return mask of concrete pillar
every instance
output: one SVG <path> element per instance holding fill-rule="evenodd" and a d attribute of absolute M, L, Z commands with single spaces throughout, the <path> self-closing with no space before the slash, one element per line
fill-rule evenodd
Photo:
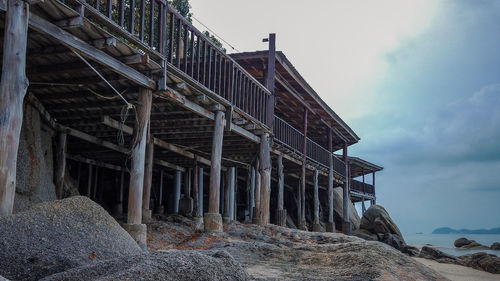
<path fill-rule="evenodd" d="M 234 220 L 234 215 L 235 187 L 235 167 L 231 167 L 228 169 L 227 176 L 227 183 L 225 189 L 225 196 L 226 206 L 223 218 L 225 222 L 230 222 Z"/>
<path fill-rule="evenodd" d="M 186 170 L 185 174 L 184 187 L 184 197 L 180 199 L 180 208 L 179 212 L 184 215 L 187 216 L 192 216 L 193 210 L 193 203 L 194 205 L 193 199 L 191 196 L 191 177 L 192 169 L 190 168 Z"/>
<path fill-rule="evenodd" d="M 181 171 L 176 170 L 174 174 L 174 213 L 179 213 L 179 206 L 181 191 Z"/>
<path fill-rule="evenodd" d="M 320 231 L 319 216 L 319 194 L 318 175 L 318 170 L 315 170 L 314 173 L 314 216 L 313 227 L 313 231 L 318 232 Z"/>
<path fill-rule="evenodd" d="M 142 201 L 144 177 L 146 147 L 147 135 L 147 129 L 149 125 L 152 100 L 152 93 L 151 89 L 141 88 L 139 95 L 138 104 L 136 108 L 137 112 L 137 121 L 134 130 L 136 137 L 136 141 L 132 149 L 130 178 L 129 189 L 128 212 L 127 223 L 123 226 L 135 240 L 143 249 L 146 249 L 146 226 L 142 222 Z"/>
<path fill-rule="evenodd" d="M 212 144 L 210 176 L 209 197 L 209 212 L 204 214 L 204 228 L 206 232 L 221 232 L 223 229 L 222 218 L 219 212 L 221 169 L 221 162 L 223 141 L 224 119 L 224 113 L 221 111 L 217 111 L 215 115 L 214 126 L 214 131 Z"/>
<path fill-rule="evenodd" d="M 284 181 L 283 162 L 283 158 L 280 154 L 278 157 L 277 163 L 278 177 L 278 197 L 276 215 L 276 224 L 280 226 L 286 226 L 286 220 L 287 214 L 285 209 L 284 208 Z"/>

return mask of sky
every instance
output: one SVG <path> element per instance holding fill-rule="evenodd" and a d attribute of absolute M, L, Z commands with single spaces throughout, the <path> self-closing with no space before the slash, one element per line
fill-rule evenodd
<path fill-rule="evenodd" d="M 385 167 L 376 177 L 377 203 L 385 207 L 403 233 L 430 232 L 437 227 L 468 228 L 500 228 L 500 1 L 489 0 L 461 1 L 403 0 L 383 1 L 364 1 L 226 0 L 191 0 L 194 24 L 202 30 L 206 30 L 197 20 L 202 22 L 228 43 L 224 44 L 228 52 L 264 50 L 267 46 L 261 41 L 271 33 L 276 33 L 277 49 L 282 51 L 314 89 L 329 105 L 361 138 L 360 142 L 349 148 L 349 153 Z"/>

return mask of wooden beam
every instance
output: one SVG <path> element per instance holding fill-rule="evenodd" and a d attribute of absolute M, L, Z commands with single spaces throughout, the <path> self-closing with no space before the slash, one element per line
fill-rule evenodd
<path fill-rule="evenodd" d="M 131 151 L 123 147 L 104 140 L 98 138 L 83 132 L 77 130 L 72 128 L 67 127 L 62 125 L 58 125 L 59 130 L 68 134 L 72 136 L 89 142 L 112 150 L 127 154 Z"/>
<path fill-rule="evenodd" d="M 29 26 L 33 29 L 57 40 L 62 44 L 68 47 L 109 68 L 115 72 L 126 77 L 140 86 L 152 89 L 155 89 L 155 82 L 145 75 L 130 67 L 104 52 L 92 46 L 66 31 L 34 14 L 30 14 L 29 19 Z"/>
<path fill-rule="evenodd" d="M 154 159 L 154 164 L 168 168 L 178 171 L 183 172 L 185 172 L 185 169 L 182 167 L 168 162 L 160 159 Z"/>
<path fill-rule="evenodd" d="M 0 216 L 11 215 L 13 210 L 16 181 L 16 166 L 18 149 L 23 116 L 23 102 L 28 85 L 28 81 L 25 73 L 27 40 L 29 5 L 25 2 L 21 0 L 8 0 L 4 32 L 2 69 L 0 85 L 0 199 Z"/>
<path fill-rule="evenodd" d="M 83 163 L 90 164 L 101 167 L 117 171 L 120 171 L 125 170 L 121 167 L 116 165 L 105 163 L 104 162 L 86 158 L 78 155 L 74 156 L 66 154 L 66 159 L 68 159 L 79 162 Z"/>

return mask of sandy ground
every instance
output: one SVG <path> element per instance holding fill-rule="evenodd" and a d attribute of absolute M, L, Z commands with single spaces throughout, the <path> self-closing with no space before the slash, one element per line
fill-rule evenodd
<path fill-rule="evenodd" d="M 416 260 L 429 267 L 433 269 L 447 278 L 453 281 L 491 281 L 500 280 L 500 274 L 494 274 L 483 271 L 478 270 L 468 267 L 453 264 L 449 264 L 439 263 L 435 261 L 422 258 L 413 258 Z"/>

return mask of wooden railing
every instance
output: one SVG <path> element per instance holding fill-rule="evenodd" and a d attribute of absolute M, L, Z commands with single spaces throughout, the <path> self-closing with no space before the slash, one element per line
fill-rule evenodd
<path fill-rule="evenodd" d="M 224 105 L 234 107 L 237 112 L 244 116 L 269 126 L 272 120 L 267 120 L 267 106 L 270 101 L 271 93 L 261 84 L 208 38 L 181 15 L 164 0 L 73 0 L 82 5 L 91 13 L 91 19 L 106 23 L 113 30 L 118 32 L 134 46 L 155 57 L 165 66 L 168 72 L 180 74 L 205 91 Z"/>
<path fill-rule="evenodd" d="M 360 193 L 372 195 L 375 195 L 375 190 L 373 185 L 361 182 L 357 180 L 352 179 L 351 182 L 350 188 L 352 191 L 356 191 Z"/>
<path fill-rule="evenodd" d="M 303 147 L 304 134 L 279 117 L 275 116 L 274 119 L 274 124 L 273 131 L 275 139 L 281 144 L 292 150 L 297 154 L 302 155 Z M 329 151 L 307 137 L 306 146 L 306 157 L 310 160 L 314 161 L 328 168 L 330 164 L 329 159 Z M 345 166 L 344 162 L 334 155 L 333 156 L 334 172 L 345 177 Z"/>

